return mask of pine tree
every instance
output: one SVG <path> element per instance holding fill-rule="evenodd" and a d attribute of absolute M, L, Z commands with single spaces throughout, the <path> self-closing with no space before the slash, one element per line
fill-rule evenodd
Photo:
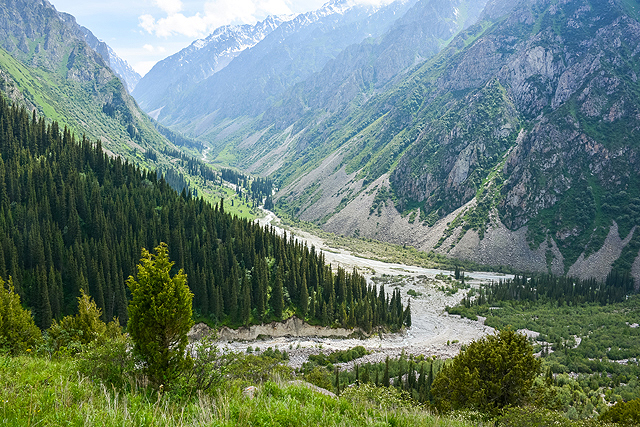
<path fill-rule="evenodd" d="M 404 325 L 410 328 L 412 324 L 411 313 L 410 305 L 411 301 L 409 298 L 409 302 L 408 300 L 407 305 L 404 312 Z"/>
<path fill-rule="evenodd" d="M 426 380 L 424 370 L 424 362 L 420 364 L 419 378 L 418 376 L 417 386 L 419 401 L 424 403 L 427 399 L 426 388 Z"/>
<path fill-rule="evenodd" d="M 361 378 L 362 383 L 365 384 L 370 382 L 370 365 L 367 363 L 364 370 L 363 371 Z"/>
<path fill-rule="evenodd" d="M 277 268 L 274 284 L 273 291 L 271 297 L 270 303 L 274 313 L 274 315 L 279 321 L 282 317 L 284 308 L 283 281 L 283 269 L 282 264 L 279 264 Z"/>
<path fill-rule="evenodd" d="M 316 312 L 316 306 L 315 291 L 311 290 L 311 297 L 309 305 L 309 319 L 311 319 L 315 318 Z"/>
<path fill-rule="evenodd" d="M 143 248 L 136 278 L 130 276 L 127 283 L 131 292 L 131 300 L 129 304 L 129 318 L 128 329 L 134 344 L 134 351 L 145 363 L 145 369 L 151 381 L 158 385 L 163 384 L 167 385 L 177 378 L 189 365 L 189 359 L 184 357 L 187 343 L 187 333 L 193 324 L 192 317 L 192 294 L 187 286 L 187 277 L 182 270 L 172 277 L 170 271 L 174 263 L 169 260 L 167 244 L 162 243 L 154 249 L 157 254 L 152 254 Z"/>
<path fill-rule="evenodd" d="M 300 303 L 299 301 L 300 312 L 304 320 L 308 310 L 309 298 L 306 278 L 304 274 L 301 279 L 300 296 Z"/>
<path fill-rule="evenodd" d="M 46 273 L 44 267 L 40 266 L 37 270 L 37 308 L 35 317 L 36 323 L 40 329 L 47 329 L 51 325 L 52 319 L 52 312 L 49 297 L 48 282 Z"/>
<path fill-rule="evenodd" d="M 389 358 L 387 355 L 385 362 L 385 367 L 382 385 L 385 387 L 389 387 L 390 386 L 389 367 Z"/>
<path fill-rule="evenodd" d="M 242 280 L 242 291 L 243 295 L 242 302 L 242 321 L 243 325 L 248 326 L 250 322 L 251 306 L 251 289 L 245 274 Z"/>

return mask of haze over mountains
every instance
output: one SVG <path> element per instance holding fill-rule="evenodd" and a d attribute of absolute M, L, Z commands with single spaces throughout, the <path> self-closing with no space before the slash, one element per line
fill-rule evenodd
<path fill-rule="evenodd" d="M 332 0 L 317 11 L 290 17 L 270 17 L 255 25 L 225 26 L 156 65 L 139 83 L 119 70 L 140 106 L 160 122 L 209 146 L 208 161 L 271 177 L 281 184 L 276 199 L 278 208 L 333 232 L 405 244 L 487 264 L 603 279 L 612 268 L 640 279 L 640 181 L 640 157 L 638 152 L 640 47 L 639 4 L 633 0 L 524 0 L 520 1 L 401 0 L 382 6 L 359 5 Z M 61 52 L 83 50 L 80 46 L 53 49 L 40 16 L 49 16 L 47 2 L 39 2 L 35 12 L 20 12 L 22 32 L 9 32 L 5 16 L 3 49 L 12 55 L 3 57 L 3 91 L 39 106 L 35 87 L 24 83 L 35 79 L 16 77 L 15 58 L 28 66 L 48 67 L 54 75 L 65 77 L 52 86 L 91 81 L 101 110 L 94 113 L 128 131 L 130 147 L 147 131 L 146 120 L 124 90 L 104 94 L 100 89 L 110 78 L 105 70 L 96 71 L 97 55 L 83 54 L 90 62 L 71 61 Z M 118 68 L 107 47 L 92 42 L 91 33 L 69 27 L 58 38 L 65 40 L 81 31 L 89 45 L 102 56 L 102 64 Z M 60 103 L 45 100 L 46 108 L 74 123 L 83 123 L 77 111 L 66 111 Z M 148 137 L 144 148 L 168 143 L 161 137 Z M 10 2 L 18 11 L 26 5 Z M 125 123 L 132 117 L 134 130 Z"/>

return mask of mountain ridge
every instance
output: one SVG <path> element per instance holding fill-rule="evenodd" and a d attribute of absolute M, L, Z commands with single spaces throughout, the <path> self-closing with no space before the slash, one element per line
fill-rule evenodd
<path fill-rule="evenodd" d="M 593 275 L 593 264 L 603 278 L 612 267 L 640 279 L 640 241 L 635 224 L 640 224 L 638 184 L 638 104 L 637 88 L 639 24 L 622 2 L 555 1 L 517 2 L 490 2 L 482 21 L 460 32 L 440 54 L 412 69 L 389 89 L 368 98 L 344 115 L 328 113 L 318 123 L 327 123 L 323 131 L 308 122 L 269 127 L 264 123 L 239 138 L 238 146 L 254 148 L 272 145 L 261 156 L 272 156 L 273 164 L 247 155 L 243 166 L 272 173 L 283 185 L 277 197 L 280 208 L 300 218 L 320 223 L 328 231 L 404 243 L 491 265 L 496 259 L 524 270 Z M 380 223 L 383 215 L 388 215 L 385 230 Z"/>
<path fill-rule="evenodd" d="M 0 5 L 0 47 L 4 53 L 0 55 L 0 68 L 5 91 L 11 98 L 36 109 L 51 120 L 56 120 L 79 134 L 84 134 L 93 139 L 101 139 L 104 148 L 112 154 L 134 156 L 150 148 L 160 149 L 170 143 L 157 132 L 150 119 L 139 109 L 122 82 L 101 55 L 87 44 L 83 30 L 70 15 L 60 14 L 47 0 L 10 0 Z M 105 44 L 99 44 L 99 50 L 105 55 L 109 52 Z"/>

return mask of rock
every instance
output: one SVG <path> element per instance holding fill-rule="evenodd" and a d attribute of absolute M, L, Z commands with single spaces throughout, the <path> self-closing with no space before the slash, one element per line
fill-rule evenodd
<path fill-rule="evenodd" d="M 200 340 L 208 336 L 215 334 L 214 330 L 204 323 L 196 323 L 190 330 L 187 335 L 190 343 Z"/>
<path fill-rule="evenodd" d="M 257 389 L 255 386 L 247 386 L 243 391 L 243 396 L 253 399 Z"/>
<path fill-rule="evenodd" d="M 292 380 L 294 381 L 289 381 L 288 384 L 293 385 L 305 387 L 312 390 L 330 397 L 335 398 L 337 399 L 337 395 L 334 393 L 330 391 L 305 381 L 297 380 Z"/>

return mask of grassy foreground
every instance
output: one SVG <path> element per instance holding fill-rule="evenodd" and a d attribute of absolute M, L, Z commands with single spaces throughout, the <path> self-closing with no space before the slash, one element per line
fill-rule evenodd
<path fill-rule="evenodd" d="M 0 373 L 1 425 L 22 426 L 83 426 L 88 425 L 117 426 L 388 426 L 467 426 L 472 424 L 448 418 L 440 418 L 418 408 L 400 408 L 340 398 L 336 399 L 300 386 L 290 385 L 277 381 L 268 381 L 259 386 L 254 398 L 243 396 L 241 383 L 229 383 L 212 393 L 186 396 L 157 392 L 131 383 L 127 391 L 110 388 L 79 373 L 73 359 L 51 360 L 34 356 L 2 356 L 0 360 Z"/>

